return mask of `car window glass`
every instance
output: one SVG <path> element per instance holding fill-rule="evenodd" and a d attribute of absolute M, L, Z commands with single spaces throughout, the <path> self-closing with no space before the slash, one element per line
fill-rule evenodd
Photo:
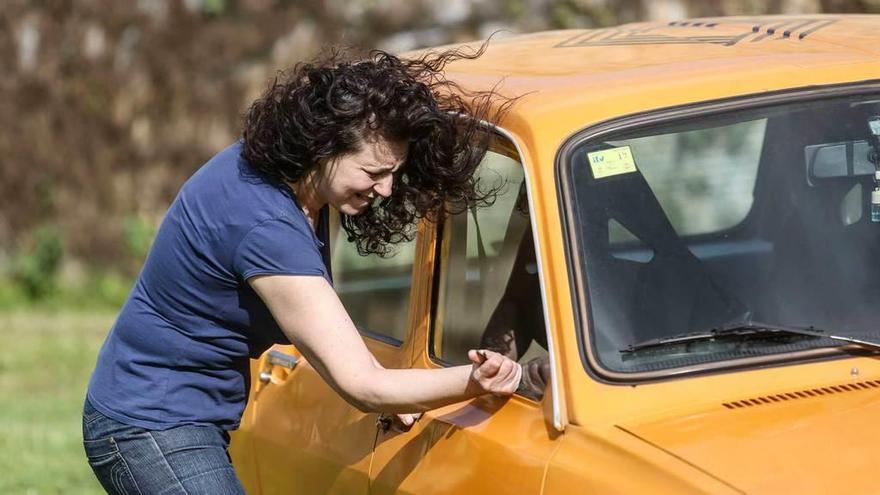
<path fill-rule="evenodd" d="M 455 364 L 469 363 L 467 352 L 471 349 L 488 348 L 507 355 L 523 364 L 528 375 L 521 388 L 521 393 L 539 398 L 549 377 L 543 310 L 522 165 L 515 155 L 489 150 L 477 173 L 481 184 L 497 190 L 497 196 L 492 204 L 463 212 L 446 220 L 442 231 L 441 250 L 440 291 L 436 313 L 433 353 L 444 361 Z"/>
<path fill-rule="evenodd" d="M 693 235 L 717 232 L 733 227 L 741 222 L 751 209 L 758 166 L 764 139 L 766 118 L 712 128 L 669 133 L 633 139 L 613 144 L 617 146 L 626 145 L 630 147 L 638 168 L 644 176 L 676 231 L 681 235 Z M 628 237 L 617 229 L 618 225 L 610 225 L 611 243 L 625 242 Z"/>
<path fill-rule="evenodd" d="M 718 340 L 711 336 L 720 328 L 740 329 L 758 323 L 763 328 L 819 328 L 869 340 L 876 327 L 878 282 L 866 268 L 877 258 L 877 223 L 871 221 L 869 196 L 874 187 L 873 169 L 864 165 L 870 155 L 870 122 L 880 113 L 878 99 L 873 95 L 786 102 L 764 107 L 735 109 L 723 114 L 712 112 L 579 142 L 567 157 L 574 201 L 575 262 L 580 265 L 588 318 L 581 323 L 591 339 L 588 348 L 602 368 L 612 373 L 662 373 L 669 369 L 698 366 L 726 366 L 725 361 L 838 345 L 832 340 L 813 338 L 753 338 L 748 333 Z M 710 336 L 697 341 L 682 336 Z"/>
<path fill-rule="evenodd" d="M 391 257 L 384 258 L 374 255 L 362 256 L 358 253 L 355 243 L 348 241 L 346 232 L 340 227 L 337 213 L 332 212 L 330 224 L 331 258 L 334 286 L 345 308 L 360 331 L 380 336 L 389 337 L 397 341 L 403 341 L 405 337 L 410 298 L 412 269 L 415 241 L 399 244 Z"/>

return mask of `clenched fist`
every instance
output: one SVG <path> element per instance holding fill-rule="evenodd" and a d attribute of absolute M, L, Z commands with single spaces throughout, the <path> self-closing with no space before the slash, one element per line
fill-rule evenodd
<path fill-rule="evenodd" d="M 479 350 L 469 350 L 468 356 L 472 363 L 470 381 L 485 393 L 490 393 L 500 396 L 507 396 L 513 394 L 518 388 L 522 375 L 522 367 L 516 362 L 494 351 L 481 349 Z"/>

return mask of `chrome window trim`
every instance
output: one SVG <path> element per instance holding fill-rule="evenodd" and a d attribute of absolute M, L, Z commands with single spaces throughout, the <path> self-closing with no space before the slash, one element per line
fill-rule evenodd
<path fill-rule="evenodd" d="M 560 397 L 559 377 L 552 332 L 550 330 L 549 307 L 546 294 L 545 267 L 543 260 L 543 248 L 539 240 L 533 195 L 529 163 L 519 143 L 512 133 L 496 125 L 484 122 L 487 127 L 510 141 L 519 155 L 523 171 L 529 209 L 529 217 L 535 250 L 536 262 L 538 269 L 538 276 L 541 296 L 551 375 L 551 391 L 553 424 L 555 429 L 562 433 L 565 429 L 565 422 L 563 418 Z"/>

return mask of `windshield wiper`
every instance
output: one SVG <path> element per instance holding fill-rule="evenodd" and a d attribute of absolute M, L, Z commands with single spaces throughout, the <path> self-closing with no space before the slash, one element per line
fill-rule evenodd
<path fill-rule="evenodd" d="M 660 347 L 670 345 L 713 340 L 720 337 L 751 336 L 796 335 L 817 338 L 826 338 L 858 345 L 880 351 L 880 342 L 864 340 L 844 335 L 834 335 L 825 330 L 813 327 L 801 327 L 774 325 L 758 322 L 750 322 L 718 326 L 708 330 L 704 330 L 667 337 L 649 339 L 632 344 L 626 349 L 619 351 L 623 353 L 629 353 L 648 348 Z"/>

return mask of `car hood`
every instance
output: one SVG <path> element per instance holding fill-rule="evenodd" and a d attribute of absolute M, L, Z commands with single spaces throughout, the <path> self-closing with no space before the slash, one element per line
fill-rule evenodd
<path fill-rule="evenodd" d="M 873 471 L 880 460 L 880 380 L 838 386 L 746 398 L 722 404 L 713 409 L 696 411 L 669 418 L 644 422 L 622 423 L 619 427 L 705 471 L 747 493 L 877 493 L 878 481 Z"/>

